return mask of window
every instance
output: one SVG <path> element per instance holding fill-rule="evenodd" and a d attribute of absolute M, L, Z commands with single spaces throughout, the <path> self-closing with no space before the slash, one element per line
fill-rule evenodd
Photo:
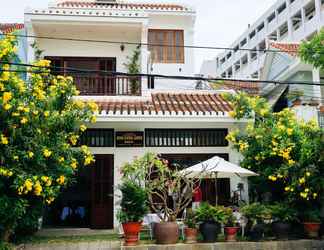
<path fill-rule="evenodd" d="M 239 45 L 238 45 L 234 47 L 234 53 L 236 53 L 239 49 Z"/>
<path fill-rule="evenodd" d="M 257 59 L 257 51 L 255 50 L 257 50 L 255 46 L 250 53 L 251 62 L 252 61 L 253 61 Z"/>
<path fill-rule="evenodd" d="M 248 62 L 248 57 L 249 56 L 245 55 L 241 58 L 241 61 L 242 67 L 246 66 Z"/>
<path fill-rule="evenodd" d="M 271 23 L 275 18 L 275 12 L 273 12 L 267 19 L 268 23 Z"/>
<path fill-rule="evenodd" d="M 264 22 L 263 22 L 257 27 L 257 31 L 260 32 L 264 27 Z"/>
<path fill-rule="evenodd" d="M 288 26 L 287 22 L 285 23 L 280 27 L 279 28 L 279 35 L 282 40 L 285 36 L 289 35 L 288 34 Z"/>
<path fill-rule="evenodd" d="M 249 37 L 251 40 L 254 36 L 255 38 L 256 33 L 254 29 L 249 35 Z"/>
<path fill-rule="evenodd" d="M 227 60 L 228 59 L 232 56 L 232 52 L 229 52 L 226 56 Z"/>
<path fill-rule="evenodd" d="M 277 10 L 279 15 L 280 14 L 286 9 L 286 3 L 282 4 Z"/>
<path fill-rule="evenodd" d="M 313 1 L 307 5 L 304 9 L 305 11 L 305 15 L 307 21 L 308 19 L 308 21 L 312 19 L 315 15 L 315 2 Z"/>
<path fill-rule="evenodd" d="M 114 147 L 114 130 L 112 129 L 88 129 L 81 135 L 80 140 L 80 145 L 86 145 L 90 147 Z"/>
<path fill-rule="evenodd" d="M 271 33 L 268 37 L 269 40 L 277 41 L 278 39 L 277 35 L 277 31 L 275 31 Z"/>
<path fill-rule="evenodd" d="M 225 138 L 228 133 L 228 129 L 145 129 L 145 143 L 146 147 L 203 147 L 228 146 L 228 142 Z"/>
<path fill-rule="evenodd" d="M 302 16 L 301 11 L 299 11 L 292 17 L 291 21 L 292 19 L 292 23 L 293 29 L 294 31 L 300 28 L 302 23 Z"/>
<path fill-rule="evenodd" d="M 152 61 L 155 63 L 184 63 L 184 35 L 183 30 L 160 30 L 150 29 L 148 33 L 148 40 L 149 44 L 157 44 L 155 45 L 149 45 L 149 50 L 151 53 Z M 157 46 L 159 45 L 168 45 L 166 46 Z"/>
<path fill-rule="evenodd" d="M 237 61 L 234 65 L 235 72 L 239 71 L 240 69 L 240 61 Z"/>
<path fill-rule="evenodd" d="M 240 42 L 240 46 L 242 47 L 247 43 L 247 39 L 246 38 L 244 39 Z"/>

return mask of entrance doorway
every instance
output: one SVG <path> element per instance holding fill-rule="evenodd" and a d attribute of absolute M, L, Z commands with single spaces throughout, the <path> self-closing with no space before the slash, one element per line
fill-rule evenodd
<path fill-rule="evenodd" d="M 44 227 L 80 227 L 98 229 L 113 229 L 113 179 L 114 166 L 113 155 L 95 155 L 96 161 L 94 165 L 83 168 L 78 173 L 75 183 L 63 191 L 53 204 L 45 209 L 44 218 Z"/>
<path fill-rule="evenodd" d="M 181 169 L 187 168 L 216 156 L 222 157 L 223 159 L 228 160 L 229 158 L 228 154 L 163 154 L 161 158 L 168 160 L 170 166 L 177 166 Z M 230 204 L 231 193 L 230 188 L 230 178 L 217 178 L 217 185 L 218 205 L 226 205 Z M 205 179 L 201 181 L 201 188 L 203 197 L 203 201 L 206 201 L 211 204 L 216 204 L 216 196 L 215 183 L 215 179 Z"/>

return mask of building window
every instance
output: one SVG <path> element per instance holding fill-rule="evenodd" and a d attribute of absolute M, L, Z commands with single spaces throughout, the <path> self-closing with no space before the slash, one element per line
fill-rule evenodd
<path fill-rule="evenodd" d="M 246 66 L 248 63 L 248 57 L 249 56 L 245 55 L 241 58 L 241 61 L 242 67 Z"/>
<path fill-rule="evenodd" d="M 246 38 L 244 39 L 240 42 L 240 46 L 242 47 L 247 43 L 247 39 Z"/>
<path fill-rule="evenodd" d="M 262 22 L 257 28 L 257 32 L 260 32 L 264 27 L 264 22 Z"/>
<path fill-rule="evenodd" d="M 292 20 L 293 30 L 295 31 L 301 27 L 302 21 L 302 16 L 301 11 L 299 11 L 290 19 Z"/>
<path fill-rule="evenodd" d="M 145 143 L 146 147 L 217 147 L 228 146 L 228 142 L 225 138 L 228 133 L 228 129 L 145 129 Z"/>
<path fill-rule="evenodd" d="M 249 35 L 249 37 L 251 40 L 254 36 L 255 38 L 256 33 L 254 29 Z"/>
<path fill-rule="evenodd" d="M 267 19 L 268 23 L 270 23 L 274 20 L 276 15 L 275 16 L 275 12 L 273 12 Z"/>
<path fill-rule="evenodd" d="M 281 14 L 286 8 L 286 3 L 282 4 L 277 10 L 278 14 Z"/>
<path fill-rule="evenodd" d="M 288 34 L 288 25 L 286 21 L 282 26 L 279 27 L 279 33 L 280 39 L 281 39 L 285 38 Z"/>
<path fill-rule="evenodd" d="M 251 62 L 252 61 L 253 61 L 257 59 L 257 50 L 256 52 L 257 48 L 255 46 L 250 53 Z"/>
<path fill-rule="evenodd" d="M 151 52 L 151 58 L 154 63 L 184 63 L 184 34 L 183 30 L 162 30 L 150 29 L 148 32 L 149 51 Z M 168 45 L 166 46 L 157 46 L 159 45 Z"/>
<path fill-rule="evenodd" d="M 88 129 L 81 135 L 80 140 L 80 145 L 86 145 L 90 147 L 114 147 L 114 129 Z"/>
<path fill-rule="evenodd" d="M 313 1 L 310 3 L 304 8 L 305 12 L 305 16 L 307 21 L 311 20 L 315 15 L 315 2 Z"/>

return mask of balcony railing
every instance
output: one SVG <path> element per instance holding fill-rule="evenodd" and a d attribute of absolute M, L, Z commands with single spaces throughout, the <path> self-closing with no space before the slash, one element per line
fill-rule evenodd
<path fill-rule="evenodd" d="M 135 76 L 104 76 L 82 75 L 73 76 L 74 81 L 78 90 L 80 91 L 80 95 L 93 95 L 100 96 L 105 95 L 109 96 L 122 95 L 137 96 L 141 95 L 141 77 Z"/>
<path fill-rule="evenodd" d="M 320 111 L 318 113 L 318 122 L 320 127 L 323 128 L 324 128 L 324 113 Z"/>

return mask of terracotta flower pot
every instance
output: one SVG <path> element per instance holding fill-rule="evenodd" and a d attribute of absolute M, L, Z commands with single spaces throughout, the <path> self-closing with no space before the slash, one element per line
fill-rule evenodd
<path fill-rule="evenodd" d="M 122 224 L 125 238 L 125 245 L 128 246 L 133 246 L 138 244 L 139 233 L 141 230 L 141 226 L 142 222 L 127 222 L 129 223 L 124 223 Z"/>
<path fill-rule="evenodd" d="M 185 236 L 185 242 L 188 243 L 196 243 L 197 241 L 198 234 L 198 230 L 195 228 L 190 228 L 186 227 L 184 230 Z"/>
<path fill-rule="evenodd" d="M 319 232 L 321 223 L 313 222 L 304 222 L 303 225 L 304 225 L 304 229 L 306 234 L 309 238 L 317 238 L 319 236 Z"/>
<path fill-rule="evenodd" d="M 232 242 L 237 240 L 236 239 L 237 232 L 239 229 L 239 227 L 226 227 L 224 228 L 225 232 L 225 237 L 226 241 Z"/>
<path fill-rule="evenodd" d="M 163 222 L 159 223 L 156 223 L 154 229 L 154 234 L 156 239 L 156 243 L 159 244 L 176 244 L 179 238 L 179 227 L 177 223 L 175 222 Z"/>

